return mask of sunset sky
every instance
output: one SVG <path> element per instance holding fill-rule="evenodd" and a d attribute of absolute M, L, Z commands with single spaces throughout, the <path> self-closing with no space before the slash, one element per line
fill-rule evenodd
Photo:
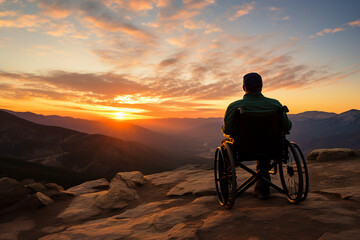
<path fill-rule="evenodd" d="M 360 109 L 360 0 L 301 0 L 257 0 L 253 1 L 229 0 L 67 0 L 0 0 L 0 108 L 16 111 L 29 111 L 47 115 L 52 114 L 93 119 L 102 118 L 116 118 L 123 119 L 157 117 L 222 117 L 228 104 L 242 97 L 242 76 L 249 72 L 259 72 L 264 81 L 264 95 L 278 100 L 289 107 L 291 113 L 316 110 L 340 113 L 352 109 Z"/>

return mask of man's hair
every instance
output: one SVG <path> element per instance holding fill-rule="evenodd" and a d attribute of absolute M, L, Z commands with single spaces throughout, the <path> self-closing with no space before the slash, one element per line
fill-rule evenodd
<path fill-rule="evenodd" d="M 248 92 L 260 92 L 262 89 L 263 84 L 262 81 L 262 77 L 257 73 L 251 72 L 253 73 L 249 73 L 245 75 L 244 74 L 243 80 L 243 84 Z"/>

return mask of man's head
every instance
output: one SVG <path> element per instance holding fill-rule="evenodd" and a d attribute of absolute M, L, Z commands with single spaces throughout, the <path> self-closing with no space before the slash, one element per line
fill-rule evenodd
<path fill-rule="evenodd" d="M 255 92 L 261 92 L 262 90 L 263 83 L 262 82 L 262 77 L 257 73 L 247 73 L 243 78 L 243 88 L 246 93 Z"/>

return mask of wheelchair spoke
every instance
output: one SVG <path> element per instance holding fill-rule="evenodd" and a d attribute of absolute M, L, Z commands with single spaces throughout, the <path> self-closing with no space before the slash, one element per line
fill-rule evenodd
<path fill-rule="evenodd" d="M 290 202 L 296 202 L 300 201 L 301 197 L 302 197 L 303 183 L 301 167 L 298 155 L 293 146 L 288 142 L 288 156 L 283 160 L 279 166 L 280 172 L 280 176 L 283 187 L 287 192 L 287 197 Z"/>

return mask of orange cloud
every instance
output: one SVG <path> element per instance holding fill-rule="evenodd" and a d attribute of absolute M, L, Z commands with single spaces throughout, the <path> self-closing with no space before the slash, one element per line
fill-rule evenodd
<path fill-rule="evenodd" d="M 170 44 L 175 45 L 179 47 L 192 47 L 196 45 L 200 40 L 201 37 L 197 34 L 192 32 L 186 32 L 185 34 L 180 36 L 171 38 L 167 40 Z"/>
<path fill-rule="evenodd" d="M 250 11 L 254 9 L 255 2 L 253 1 L 249 3 L 245 3 L 241 5 L 239 10 L 237 10 L 236 14 L 229 18 L 230 21 L 233 21 L 242 16 L 249 14 Z"/>
<path fill-rule="evenodd" d="M 183 2 L 186 6 L 186 8 L 191 9 L 201 9 L 215 3 L 215 0 L 183 0 Z"/>
<path fill-rule="evenodd" d="M 60 7 L 58 6 L 57 2 L 41 1 L 39 1 L 38 6 L 39 8 L 43 9 L 43 11 L 44 15 L 45 15 L 52 18 L 59 19 L 68 17 L 71 13 L 72 12 L 70 8 L 68 9 L 67 10 L 66 6 Z M 66 5 L 66 2 L 64 2 L 63 5 Z"/>
<path fill-rule="evenodd" d="M 135 0 L 137 1 L 131 0 L 106 0 L 103 2 L 109 6 L 110 6 L 114 4 L 120 6 L 118 7 L 123 8 L 132 11 L 145 11 L 153 9 L 153 7 L 156 1 L 154 0 Z"/>
<path fill-rule="evenodd" d="M 360 27 L 360 19 L 358 20 L 347 23 L 349 26 L 354 27 Z"/>
<path fill-rule="evenodd" d="M 150 43 L 154 41 L 154 36 L 147 32 L 143 30 L 139 29 L 133 25 L 115 21 L 110 21 L 96 17 L 92 16 L 86 16 L 85 19 L 88 22 L 99 29 L 108 31 L 109 32 L 122 32 L 127 34 L 137 39 Z"/>
<path fill-rule="evenodd" d="M 354 21 L 344 24 L 340 27 L 334 28 L 335 29 L 330 28 L 326 28 L 319 32 L 314 35 L 309 36 L 309 38 L 316 38 L 316 36 L 324 36 L 326 34 L 334 33 L 348 30 L 349 27 L 347 26 L 354 27 L 360 27 L 360 19 L 355 21 Z"/>
<path fill-rule="evenodd" d="M 17 16 L 16 15 L 18 14 L 14 11 L 4 11 L 0 12 L 0 17 Z"/>
<path fill-rule="evenodd" d="M 157 7 L 162 8 L 169 6 L 171 2 L 171 0 L 157 0 Z"/>

